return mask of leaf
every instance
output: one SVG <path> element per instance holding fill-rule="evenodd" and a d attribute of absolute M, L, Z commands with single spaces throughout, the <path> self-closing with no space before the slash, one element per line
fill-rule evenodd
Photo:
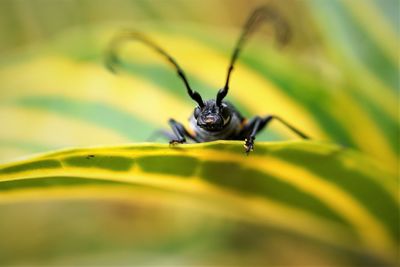
<path fill-rule="evenodd" d="M 57 261 L 64 262 L 63 255 L 74 255 L 79 250 L 68 246 L 64 247 L 58 245 L 79 242 L 84 247 L 77 259 L 94 259 L 105 250 L 110 252 L 110 258 L 118 257 L 115 251 L 128 249 L 136 253 L 121 256 L 122 262 L 150 262 L 149 253 L 153 253 L 162 262 L 168 258 L 173 263 L 185 259 L 204 264 L 220 262 L 229 263 L 229 259 L 236 259 L 242 264 L 271 262 L 280 263 L 287 261 L 287 248 L 298 242 L 304 243 L 303 259 L 293 251 L 293 261 L 304 261 L 318 262 L 318 256 L 310 257 L 315 253 L 326 256 L 323 261 L 360 263 L 364 261 L 384 264 L 394 262 L 399 239 L 397 213 L 399 201 L 396 191 L 396 178 L 388 174 L 373 162 L 348 149 L 332 145 L 313 142 L 256 143 L 256 151 L 248 156 L 244 154 L 241 142 L 220 141 L 211 143 L 170 147 L 166 145 L 148 144 L 113 147 L 84 148 L 70 149 L 36 156 L 30 159 L 0 166 L 1 213 L 17 205 L 38 209 L 31 203 L 41 203 L 51 212 L 40 219 L 52 225 L 42 234 L 42 246 L 50 249 L 38 249 L 22 242 L 24 236 L 17 235 L 24 227 L 18 224 L 0 228 L 1 237 L 14 236 L 13 243 L 6 247 L 0 243 L 1 249 L 5 254 L 12 253 L 16 246 L 25 253 L 33 249 L 32 262 L 49 262 L 48 254 L 50 250 Z M 123 232 L 114 237 L 102 232 L 102 223 L 106 223 L 106 212 L 93 203 L 112 203 L 113 200 L 124 204 L 123 212 L 136 214 L 131 217 L 113 218 L 107 231 L 118 232 L 119 225 L 137 220 L 145 224 L 138 227 L 121 227 L 127 232 L 125 240 Z M 94 231 L 96 235 L 95 248 L 88 245 L 92 237 L 85 234 L 67 236 L 71 229 L 69 224 L 54 225 L 53 220 L 59 221 L 62 217 L 58 208 L 65 207 L 71 216 L 67 220 L 80 220 L 78 213 L 82 209 L 88 214 L 92 214 L 94 220 L 74 225 L 81 231 Z M 266 251 L 274 243 L 285 255 L 276 254 L 276 250 Z M 77 201 L 82 208 L 76 210 L 68 206 Z M 244 249 L 241 260 L 235 256 L 237 249 Z M 38 215 L 28 212 L 28 217 L 24 219 L 30 221 Z M 161 221 L 152 221 L 152 215 Z M 137 241 L 138 235 L 144 243 Z"/>

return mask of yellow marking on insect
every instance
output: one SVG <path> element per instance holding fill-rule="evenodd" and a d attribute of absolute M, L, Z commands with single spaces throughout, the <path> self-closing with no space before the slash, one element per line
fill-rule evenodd
<path fill-rule="evenodd" d="M 248 119 L 244 118 L 246 119 L 243 119 L 240 125 L 240 127 L 242 130 L 247 123 L 248 123 Z"/>
<path fill-rule="evenodd" d="M 191 136 L 196 137 L 197 133 L 193 130 L 191 126 L 189 125 L 190 126 L 186 127 L 186 129 Z"/>

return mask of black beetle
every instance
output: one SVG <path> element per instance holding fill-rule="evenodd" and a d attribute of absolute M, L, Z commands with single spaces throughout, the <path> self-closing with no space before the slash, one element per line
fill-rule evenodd
<path fill-rule="evenodd" d="M 267 21 L 272 23 L 275 27 L 276 38 L 281 44 L 285 44 L 290 38 L 290 28 L 284 19 L 272 8 L 267 6 L 256 8 L 249 17 L 244 26 L 241 34 L 237 42 L 229 64 L 225 86 L 219 90 L 215 99 L 204 101 L 198 92 L 194 91 L 190 86 L 188 81 L 183 71 L 177 63 L 168 53 L 155 43 L 139 32 L 131 31 L 124 32 L 116 36 L 111 42 L 107 53 L 106 64 L 111 71 L 115 72 L 114 66 L 118 63 L 118 58 L 116 54 L 117 47 L 122 41 L 133 40 L 139 41 L 147 45 L 166 58 L 176 69 L 178 75 L 183 81 L 186 87 L 188 95 L 198 104 L 190 118 L 191 131 L 187 130 L 182 124 L 172 119 L 168 121 L 174 133 L 166 131 L 159 131 L 170 139 L 170 144 L 186 143 L 186 136 L 197 143 L 218 140 L 245 140 L 244 148 L 247 154 L 253 150 L 256 134 L 266 127 L 273 119 L 278 120 L 302 138 L 309 139 L 306 135 L 279 117 L 274 115 L 270 115 L 263 117 L 257 116 L 249 120 L 243 117 L 237 109 L 230 103 L 224 100 L 229 90 L 229 83 L 231 74 L 239 54 L 245 42 L 249 36 L 262 21 Z"/>

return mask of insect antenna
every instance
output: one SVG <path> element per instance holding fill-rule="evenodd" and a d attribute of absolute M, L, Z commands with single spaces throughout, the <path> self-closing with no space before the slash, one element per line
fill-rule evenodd
<path fill-rule="evenodd" d="M 225 85 L 223 88 L 218 91 L 216 101 L 217 105 L 220 106 L 223 100 L 227 94 L 229 89 L 229 83 L 231 74 L 234 68 L 234 65 L 245 43 L 250 35 L 254 32 L 261 22 L 270 22 L 274 25 L 275 29 L 276 38 L 280 44 L 285 44 L 290 40 L 291 34 L 289 26 L 285 20 L 278 14 L 276 10 L 268 6 L 263 6 L 254 10 L 244 25 L 242 32 L 235 46 L 230 62 L 228 69 Z"/>
<path fill-rule="evenodd" d="M 152 48 L 157 52 L 166 58 L 175 68 L 179 77 L 183 80 L 187 90 L 187 92 L 192 99 L 197 102 L 200 107 L 204 107 L 204 103 L 199 93 L 191 89 L 188 81 L 184 73 L 184 72 L 174 59 L 164 50 L 154 42 L 149 39 L 144 35 L 138 32 L 132 31 L 127 31 L 116 35 L 109 45 L 108 49 L 106 53 L 106 60 L 105 64 L 109 70 L 116 73 L 115 66 L 120 63 L 117 54 L 117 49 L 122 43 L 126 41 L 130 41 L 134 40 L 139 41 L 148 46 Z"/>

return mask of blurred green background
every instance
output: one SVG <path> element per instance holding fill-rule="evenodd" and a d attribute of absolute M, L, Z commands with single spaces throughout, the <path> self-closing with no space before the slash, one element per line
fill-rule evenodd
<path fill-rule="evenodd" d="M 151 51 L 137 44 L 128 44 L 120 49 L 122 63 L 120 75 L 112 75 L 103 67 L 104 52 L 110 39 L 122 29 L 130 28 L 145 32 L 171 53 L 185 70 L 191 84 L 206 98 L 212 98 L 223 84 L 230 54 L 243 23 L 254 8 L 263 4 L 271 4 L 287 19 L 292 28 L 293 39 L 286 47 L 277 47 L 274 43 L 271 27 L 265 26 L 250 41 L 240 57 L 232 78 L 229 98 L 246 116 L 278 114 L 317 140 L 334 143 L 358 151 L 371 159 L 387 173 L 398 178 L 399 142 L 399 2 L 395 0 L 288 0 L 284 1 L 228 0 L 114 0 L 0 0 L 0 162 L 9 162 L 32 154 L 61 148 L 121 144 L 145 141 L 155 129 L 166 128 L 168 118 L 173 117 L 185 124 L 195 105 L 186 95 L 182 84 L 170 67 Z M 60 200 L 54 202 L 12 203 L 1 207 L 0 236 L 7 236 L 7 242 L 0 241 L 0 264 L 61 264 L 65 265 L 149 263 L 148 258 L 155 258 L 154 265 L 180 264 L 253 265 L 262 263 L 295 265 L 299 263 L 316 265 L 387 264 L 369 255 L 358 255 L 286 233 L 263 228 L 263 235 L 259 237 L 259 226 L 206 215 L 200 211 L 195 219 L 191 210 L 196 204 L 180 207 L 175 198 L 166 206 L 147 196 L 167 193 L 147 188 L 140 204 L 123 200 L 95 198 L 88 200 Z M 271 141 L 297 138 L 281 126 L 273 124 L 256 140 Z M 156 255 L 148 255 L 149 251 L 157 251 Z M 141 189 L 131 189 L 140 195 Z M 183 227 L 191 230 L 179 232 Z M 57 242 L 58 237 L 66 242 Z"/>

